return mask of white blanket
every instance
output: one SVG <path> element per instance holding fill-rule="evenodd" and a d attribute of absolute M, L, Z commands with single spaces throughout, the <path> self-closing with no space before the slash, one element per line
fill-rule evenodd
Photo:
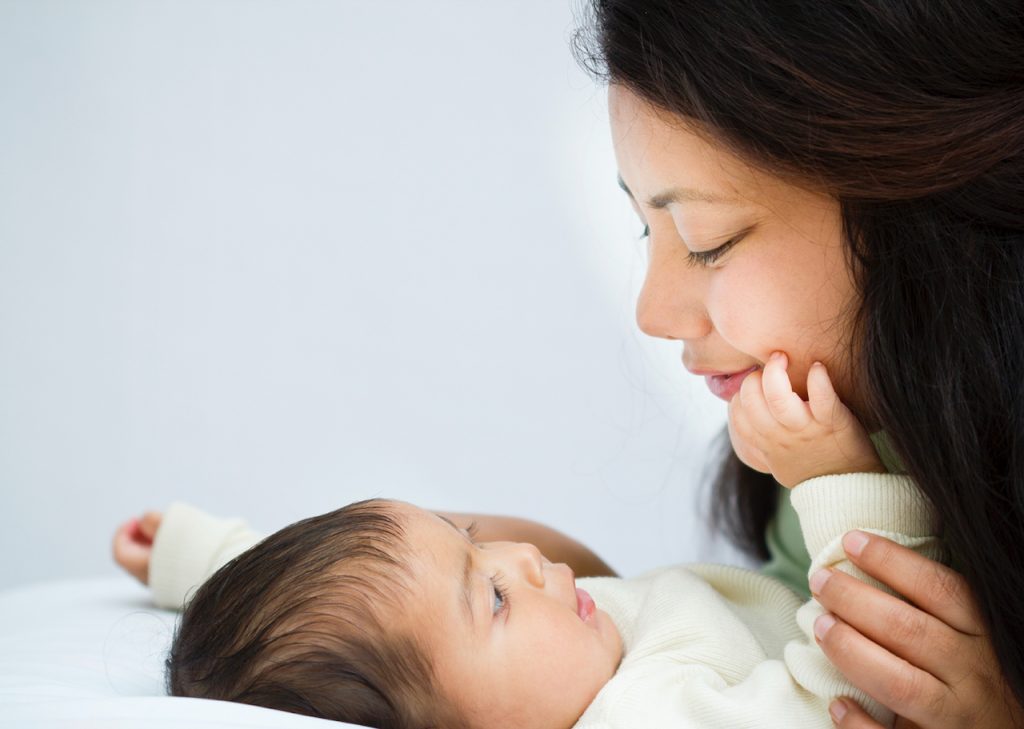
<path fill-rule="evenodd" d="M 166 696 L 162 670 L 174 627 L 175 613 L 153 608 L 147 591 L 126 576 L 42 583 L 0 592 L 0 727 L 14 729 L 131 729 L 138 727 L 165 729 L 338 729 L 355 726 L 240 704 Z"/>

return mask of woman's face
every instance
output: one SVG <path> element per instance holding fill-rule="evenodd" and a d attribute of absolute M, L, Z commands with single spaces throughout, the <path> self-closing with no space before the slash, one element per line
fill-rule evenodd
<path fill-rule="evenodd" d="M 825 363 L 839 394 L 855 412 L 860 412 L 848 368 L 848 345 L 857 294 L 845 261 L 838 201 L 829 196 L 802 189 L 759 171 L 685 127 L 681 119 L 655 109 L 627 88 L 613 84 L 608 91 L 612 134 L 622 184 L 642 221 L 649 229 L 647 273 L 637 306 L 638 325 L 649 335 L 683 342 L 682 363 L 692 373 L 704 376 L 712 392 L 728 401 L 736 392 L 745 374 L 762 365 L 776 349 L 788 354 L 793 388 L 805 398 L 807 371 L 816 360 Z"/>

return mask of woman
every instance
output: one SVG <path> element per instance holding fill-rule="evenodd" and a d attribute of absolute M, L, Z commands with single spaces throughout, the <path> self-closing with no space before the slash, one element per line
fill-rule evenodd
<path fill-rule="evenodd" d="M 914 556 L 879 538 L 847 547 L 856 563 L 914 604 L 908 604 L 844 575 L 814 575 L 812 586 L 830 615 L 815 627 L 826 654 L 851 681 L 901 716 L 900 727 L 1007 727 L 1024 725 L 1024 468 L 1024 19 L 1018 2 L 961 2 L 876 0 L 757 2 L 750 0 L 594 0 L 592 22 L 576 38 L 577 54 L 591 71 L 608 81 L 612 130 L 622 185 L 646 227 L 650 264 L 636 314 L 645 333 L 683 342 L 683 365 L 734 405 L 744 379 L 777 348 L 788 353 L 795 383 L 817 359 L 839 374 L 836 388 L 870 430 L 883 435 L 895 459 L 936 507 L 954 571 Z M 719 485 L 718 502 L 744 546 L 766 559 L 788 505 L 779 498 L 741 424 L 729 417 L 734 452 Z M 833 717 L 841 727 L 878 727 L 849 699 L 833 703 Z"/>
<path fill-rule="evenodd" d="M 645 333 L 682 342 L 683 364 L 735 408 L 745 380 L 776 350 L 787 352 L 793 382 L 803 382 L 813 361 L 827 364 L 841 396 L 874 433 L 892 466 L 910 474 L 941 516 L 945 543 L 956 571 L 927 561 L 879 537 L 844 544 L 853 562 L 909 600 L 909 604 L 842 574 L 816 573 L 810 585 L 828 611 L 814 627 L 825 652 L 850 681 L 901 716 L 898 727 L 1024 727 L 1024 401 L 1024 16 L 1017 1 L 872 0 L 757 2 L 750 0 L 594 0 L 592 24 L 575 39 L 583 63 L 610 84 L 611 123 L 621 180 L 649 234 L 649 266 L 636 316 Z M 803 582 L 809 566 L 786 526 L 795 518 L 776 484 L 761 474 L 763 460 L 741 421 L 730 416 L 731 455 L 718 486 L 719 511 L 738 540 L 779 575 Z M 544 527 L 517 519 L 478 518 L 480 539 L 532 541 L 554 560 L 570 562 L 579 575 L 609 573 L 607 566 L 580 545 Z M 835 723 L 847 729 L 878 727 L 852 700 L 833 703 Z M 145 550 L 119 561 L 145 582 Z M 151 537 L 159 520 L 153 516 L 142 530 Z"/>

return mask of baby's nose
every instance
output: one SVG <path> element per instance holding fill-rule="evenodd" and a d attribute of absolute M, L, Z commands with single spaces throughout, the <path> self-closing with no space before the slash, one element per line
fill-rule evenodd
<path fill-rule="evenodd" d="M 537 587 L 543 587 L 545 583 L 544 567 L 551 564 L 542 554 L 535 545 L 527 543 L 519 543 L 514 546 L 518 559 L 520 560 L 524 575 L 531 584 Z"/>

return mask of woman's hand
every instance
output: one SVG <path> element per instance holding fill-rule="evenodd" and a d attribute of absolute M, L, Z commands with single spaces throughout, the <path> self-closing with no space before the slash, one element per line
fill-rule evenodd
<path fill-rule="evenodd" d="M 140 519 L 131 519 L 122 524 L 115 532 L 112 547 L 114 560 L 127 572 L 144 584 L 148 584 L 150 562 L 152 551 L 152 544 L 163 518 L 161 512 L 146 512 Z"/>
<path fill-rule="evenodd" d="M 1024 726 L 1024 712 L 1007 688 L 965 578 L 954 571 L 877 535 L 856 531 L 847 533 L 842 542 L 851 562 L 910 601 L 905 602 L 840 571 L 824 570 L 811 577 L 812 592 L 828 612 L 817 619 L 814 631 L 825 655 L 852 683 L 900 716 L 895 727 L 929 729 L 1011 729 Z M 843 729 L 882 729 L 852 699 L 834 701 L 831 709 L 834 722 Z"/>

